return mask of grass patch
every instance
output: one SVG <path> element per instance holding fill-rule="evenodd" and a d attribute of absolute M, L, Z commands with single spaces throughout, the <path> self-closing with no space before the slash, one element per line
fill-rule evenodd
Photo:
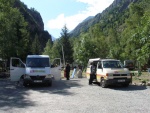
<path fill-rule="evenodd" d="M 139 77 L 138 75 L 132 76 L 132 83 L 146 83 L 150 81 L 150 73 L 146 72 L 142 72 L 142 73 Z"/>

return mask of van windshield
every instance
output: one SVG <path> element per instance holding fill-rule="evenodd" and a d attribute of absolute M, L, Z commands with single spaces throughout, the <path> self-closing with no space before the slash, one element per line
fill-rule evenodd
<path fill-rule="evenodd" d="M 49 67 L 50 66 L 49 62 L 49 58 L 27 58 L 26 62 L 26 66 L 29 67 Z"/>
<path fill-rule="evenodd" d="M 103 68 L 123 68 L 123 64 L 119 61 L 103 61 Z"/>

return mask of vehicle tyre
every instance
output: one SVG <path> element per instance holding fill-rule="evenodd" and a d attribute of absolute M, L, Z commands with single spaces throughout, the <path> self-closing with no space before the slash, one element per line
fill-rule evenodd
<path fill-rule="evenodd" d="M 106 88 L 107 87 L 106 82 L 103 78 L 101 81 L 101 86 L 102 88 Z"/>
<path fill-rule="evenodd" d="M 129 85 L 129 83 L 125 83 L 124 85 L 123 83 L 123 87 L 128 87 Z"/>
<path fill-rule="evenodd" d="M 21 87 L 23 86 L 24 82 L 23 76 L 19 79 L 18 84 L 18 86 Z"/>
<path fill-rule="evenodd" d="M 26 87 L 29 85 L 27 83 L 23 83 L 23 86 Z"/>
<path fill-rule="evenodd" d="M 48 84 L 48 86 L 52 86 L 52 81 L 49 81 Z"/>
<path fill-rule="evenodd" d="M 98 82 L 95 83 L 99 86 L 100 86 L 102 85 Z"/>

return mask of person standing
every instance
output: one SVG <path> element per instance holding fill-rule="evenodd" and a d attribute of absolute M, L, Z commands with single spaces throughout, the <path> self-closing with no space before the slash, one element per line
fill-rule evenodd
<path fill-rule="evenodd" d="M 65 68 L 66 72 L 66 79 L 69 80 L 70 78 L 70 66 L 67 62 L 66 70 Z"/>
<path fill-rule="evenodd" d="M 96 78 L 96 66 L 94 62 L 91 63 L 90 71 L 91 73 L 90 74 L 89 85 L 92 85 L 93 80 Z"/>

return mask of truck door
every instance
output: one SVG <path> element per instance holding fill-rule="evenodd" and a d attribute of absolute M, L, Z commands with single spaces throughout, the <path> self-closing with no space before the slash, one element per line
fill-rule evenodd
<path fill-rule="evenodd" d="M 21 76 L 25 74 L 25 64 L 20 60 L 22 59 L 12 57 L 10 60 L 10 77 L 11 81 L 19 81 Z"/>
<path fill-rule="evenodd" d="M 53 76 L 55 80 L 61 80 L 61 72 L 62 66 L 61 59 L 59 58 L 55 58 L 51 66 L 51 73 Z"/>

